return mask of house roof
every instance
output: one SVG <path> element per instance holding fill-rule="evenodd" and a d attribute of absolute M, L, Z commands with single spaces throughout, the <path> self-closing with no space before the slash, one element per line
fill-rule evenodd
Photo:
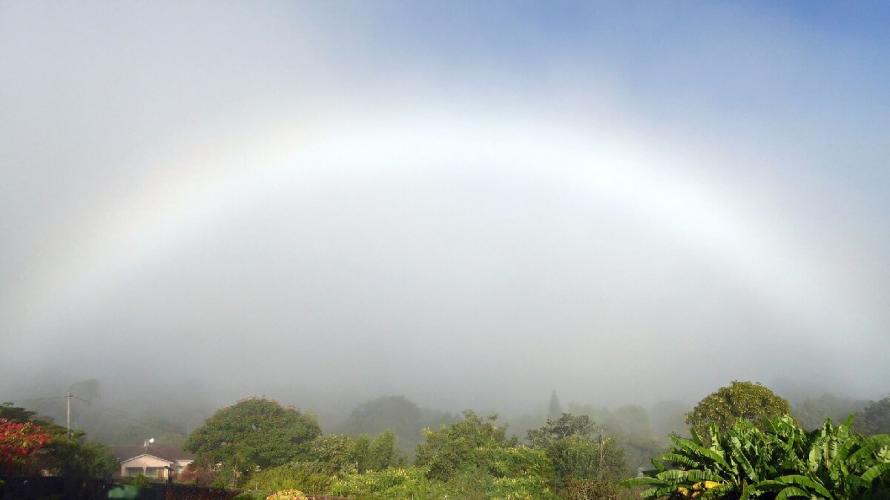
<path fill-rule="evenodd" d="M 185 460 L 191 460 L 195 457 L 190 453 L 183 450 L 179 447 L 173 445 L 153 444 L 147 447 L 141 445 L 125 446 L 115 446 L 111 448 L 113 454 L 119 461 L 123 462 L 142 455 L 151 455 L 168 461 Z"/>
<path fill-rule="evenodd" d="M 126 459 L 120 461 L 121 464 L 126 464 L 130 462 L 138 459 L 142 457 L 150 457 L 164 463 L 171 464 L 175 463 L 175 461 L 171 460 L 164 459 L 159 457 L 157 457 L 151 454 L 144 454 Z"/>

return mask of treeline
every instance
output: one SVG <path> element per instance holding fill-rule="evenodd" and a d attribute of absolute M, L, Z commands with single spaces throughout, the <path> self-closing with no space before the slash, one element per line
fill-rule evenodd
<path fill-rule="evenodd" d="M 242 498 L 265 498 L 276 491 L 298 490 L 308 494 L 363 498 L 543 498 L 559 495 L 576 498 L 599 497 L 618 493 L 617 481 L 626 476 L 627 468 L 623 452 L 614 439 L 599 432 L 589 417 L 565 414 L 528 433 L 524 440 L 509 435 L 495 416 L 481 416 L 469 410 L 452 423 L 425 430 L 413 456 L 407 457 L 399 452 L 394 433 L 387 431 L 373 437 L 351 437 L 340 434 L 323 435 L 314 417 L 267 399 L 248 399 L 219 411 L 191 435 L 185 446 L 198 456 L 193 473 L 211 484 L 242 487 Z"/>
<path fill-rule="evenodd" d="M 890 493 L 890 444 L 884 445 L 890 421 L 890 398 L 871 403 L 860 410 L 861 426 L 854 429 L 849 422 L 838 426 L 824 420 L 812 431 L 801 422 L 820 412 L 836 412 L 850 408 L 829 397 L 807 404 L 808 415 L 795 419 L 792 405 L 759 383 L 735 382 L 709 395 L 692 408 L 662 420 L 661 426 L 673 426 L 674 435 L 655 438 L 647 412 L 639 407 L 626 407 L 613 411 L 578 405 L 560 406 L 556 394 L 552 395 L 544 423 L 519 435 L 494 415 L 483 416 L 469 410 L 458 416 L 424 412 L 402 397 L 382 398 L 362 405 L 342 424 L 339 433 L 324 434 L 313 416 L 265 399 L 248 399 L 217 412 L 189 437 L 186 446 L 199 456 L 193 471 L 206 482 L 242 488 L 242 498 L 263 498 L 278 491 L 360 498 L 624 498 L 642 496 L 653 498 L 711 497 L 716 498 L 784 498 L 798 491 L 816 497 L 827 491 L 841 491 L 837 498 Z M 835 449 L 834 444 L 858 454 L 845 470 L 850 475 L 841 482 L 830 466 L 838 457 L 811 458 L 817 448 Z M 426 425 L 415 447 L 407 453 L 398 443 L 401 434 L 411 434 L 424 421 L 438 420 L 438 425 Z M 644 471 L 637 465 L 647 453 L 648 467 Z M 377 434 L 358 435 L 367 429 L 382 430 Z"/>
<path fill-rule="evenodd" d="M 886 488 L 890 471 L 890 446 L 883 435 L 890 432 L 890 398 L 868 402 L 826 395 L 792 404 L 758 383 L 734 382 L 692 405 L 669 401 L 648 409 L 633 404 L 613 409 L 574 403 L 562 406 L 555 391 L 539 413 L 506 419 L 471 411 L 455 414 L 422 408 L 402 396 L 380 397 L 357 406 L 344 419 L 322 428 L 315 416 L 267 399 L 247 399 L 215 412 L 189 433 L 170 433 L 174 439 L 196 454 L 196 462 L 177 480 L 190 483 L 239 489 L 243 498 L 263 498 L 280 491 L 357 498 L 608 498 L 651 497 L 775 498 L 798 493 L 819 497 L 827 490 L 835 498 L 890 497 Z M 0 407 L 0 474 L 45 473 L 75 477 L 108 477 L 116 468 L 106 446 L 87 440 L 82 431 L 68 436 L 63 428 L 29 410 L 6 403 Z M 137 444 L 152 431 L 150 425 L 140 428 Z M 852 415 L 852 423 L 837 424 Z"/>

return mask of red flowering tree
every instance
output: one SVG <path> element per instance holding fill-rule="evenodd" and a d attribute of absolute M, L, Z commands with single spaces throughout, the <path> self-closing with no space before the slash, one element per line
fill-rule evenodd
<path fill-rule="evenodd" d="M 37 453 L 52 441 L 50 434 L 39 425 L 32 422 L 16 422 L 0 418 L 0 472 L 7 473 L 21 473 L 26 471 L 34 464 Z"/>

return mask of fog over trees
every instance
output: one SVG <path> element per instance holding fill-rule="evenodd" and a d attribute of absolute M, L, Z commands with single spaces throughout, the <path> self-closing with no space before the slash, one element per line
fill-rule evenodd
<path fill-rule="evenodd" d="M 651 468 L 651 459 L 674 446 L 698 446 L 689 426 L 718 440 L 804 448 L 829 441 L 869 451 L 886 431 L 890 373 L 890 174 L 889 7 L 880 3 L 847 5 L 581 2 L 255 2 L 90 3 L 0 2 L 0 394 L 10 435 L 23 431 L 38 448 L 61 453 L 59 428 L 69 420 L 78 434 L 65 453 L 87 457 L 82 470 L 104 471 L 100 445 L 138 445 L 148 438 L 203 450 L 194 437 L 218 412 L 244 401 L 318 425 L 298 443 L 236 465 L 213 481 L 240 486 L 260 467 L 270 489 L 305 482 L 325 491 L 356 495 L 395 480 L 438 494 L 575 491 L 579 495 L 607 495 L 621 478 Z M 708 482 L 754 484 L 738 474 L 688 483 L 652 483 L 675 492 Z M 47 457 L 38 454 L 8 466 L 25 470 Z M 815 473 L 808 481 L 851 492 Z M 862 462 L 846 464 L 861 477 L 872 475 Z M 265 438 L 243 448 L 248 456 L 269 443 Z M 205 479 L 219 470 L 191 471 Z"/>

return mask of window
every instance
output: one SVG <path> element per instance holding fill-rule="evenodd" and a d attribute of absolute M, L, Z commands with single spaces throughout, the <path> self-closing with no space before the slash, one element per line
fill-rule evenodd
<path fill-rule="evenodd" d="M 137 476 L 141 474 L 143 474 L 143 469 L 140 467 L 127 467 L 125 470 L 125 476 Z"/>
<path fill-rule="evenodd" d="M 162 477 L 162 471 L 165 469 L 162 467 L 147 467 L 145 470 L 145 476 L 148 477 L 157 478 Z"/>

